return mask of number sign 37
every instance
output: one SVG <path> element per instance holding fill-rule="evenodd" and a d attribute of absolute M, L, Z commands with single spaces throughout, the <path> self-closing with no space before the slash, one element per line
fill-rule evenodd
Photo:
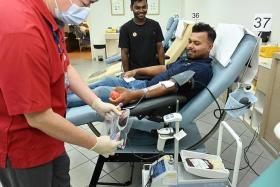
<path fill-rule="evenodd" d="M 256 31 L 271 31 L 272 18 L 272 14 L 255 14 L 255 16 L 253 24 L 253 29 Z"/>

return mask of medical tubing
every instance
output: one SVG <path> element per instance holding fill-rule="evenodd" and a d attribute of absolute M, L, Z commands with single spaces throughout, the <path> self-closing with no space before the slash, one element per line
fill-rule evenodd
<path fill-rule="evenodd" d="M 135 157 L 140 159 L 143 160 L 151 160 L 155 158 L 159 158 L 157 157 L 162 156 L 164 155 L 164 152 L 160 152 L 153 156 L 149 157 L 142 157 L 138 155 L 135 153 L 133 152 L 135 151 L 131 150 L 133 149 L 128 147 L 130 145 L 128 140 L 128 138 L 126 142 L 128 146 L 127 145 L 127 148 L 130 150 L 134 157 L 135 155 Z"/>
<path fill-rule="evenodd" d="M 145 185 L 145 187 L 150 187 L 152 183 L 153 176 L 154 170 L 152 174 L 152 168 L 150 168 L 147 182 Z M 160 157 L 159 156 L 161 155 L 158 155 L 158 159 L 156 160 L 156 164 L 158 164 L 158 161 Z"/>
<path fill-rule="evenodd" d="M 257 137 L 257 131 L 255 131 L 251 141 L 250 141 L 249 145 L 246 146 L 243 151 L 244 151 L 244 159 L 247 165 L 243 167 L 242 167 L 238 170 L 242 170 L 245 169 L 249 167 L 258 177 L 260 175 L 254 170 L 250 164 L 249 160 L 247 156 L 247 153 L 248 151 L 255 141 Z M 226 169 L 233 170 L 233 168 L 232 168 L 228 168 Z"/>
<path fill-rule="evenodd" d="M 218 109 L 220 113 L 220 115 L 217 122 L 216 123 L 210 131 L 203 137 L 198 141 L 192 145 L 187 148 L 186 149 L 186 150 L 191 149 L 197 146 L 198 146 L 208 140 L 209 136 L 215 131 L 213 130 L 216 130 L 219 125 L 225 114 L 225 113 L 226 112 L 221 109 L 219 104 L 214 95 L 210 90 L 205 84 L 198 81 L 194 81 L 194 82 L 199 84 L 205 88 L 210 94 L 214 100 L 217 105 Z M 227 99 L 229 95 L 229 90 L 227 93 Z"/>
<path fill-rule="evenodd" d="M 187 148 L 188 149 L 192 149 L 192 148 L 197 146 L 204 142 L 205 139 L 208 138 L 209 135 L 213 133 L 211 132 L 214 131 L 219 124 L 222 119 L 223 115 L 224 115 L 225 111 L 230 110 L 236 110 L 241 109 L 247 107 L 251 105 L 251 103 L 248 104 L 241 107 L 229 109 L 221 109 L 218 102 L 213 94 L 208 87 L 204 84 L 198 81 L 194 81 L 197 83 L 198 83 L 208 90 L 208 91 L 213 98 L 216 103 L 219 109 L 215 109 L 213 113 L 214 115 L 218 120 L 212 129 L 202 138 L 198 142 Z M 247 153 L 250 148 L 254 142 L 257 137 L 257 131 L 255 131 L 252 139 L 248 146 L 247 146 L 243 149 L 244 153 L 244 159 L 247 165 L 239 169 L 240 170 L 246 169 L 248 166 L 258 177 L 259 175 L 252 167 L 249 162 L 249 160 L 247 156 Z M 217 110 L 220 112 L 220 116 L 218 118 L 216 115 Z M 227 92 L 227 96 L 226 100 L 228 99 L 229 93 L 229 89 Z M 233 170 L 232 168 L 228 168 L 226 169 Z M 222 111 L 224 112 L 221 112 Z"/>
<path fill-rule="evenodd" d="M 221 110 L 224 111 L 229 111 L 238 110 L 244 108 L 252 106 L 251 105 L 251 103 L 247 103 L 249 104 L 240 107 L 234 108 L 233 108 L 229 109 L 231 108 L 227 109 L 223 108 L 224 109 L 215 109 L 213 113 L 215 117 L 216 118 L 218 119 L 221 118 L 216 115 L 216 112 Z"/>
<path fill-rule="evenodd" d="M 257 137 L 257 133 L 256 132 L 258 131 L 255 131 L 254 135 L 249 145 L 245 147 L 247 148 L 245 153 L 245 148 L 244 151 L 244 159 L 247 164 L 251 170 L 255 173 L 255 175 L 259 176 L 259 174 L 255 171 L 251 165 L 247 156 L 247 153 L 250 148 L 255 141 Z"/>
<path fill-rule="evenodd" d="M 136 104 L 131 106 L 121 108 L 124 109 L 133 109 L 140 104 L 141 101 L 145 98 L 146 98 L 147 92 L 145 92 L 143 96 L 138 100 Z"/>

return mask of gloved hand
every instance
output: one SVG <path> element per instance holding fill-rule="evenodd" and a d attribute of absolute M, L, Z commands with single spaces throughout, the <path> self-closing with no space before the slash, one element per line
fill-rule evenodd
<path fill-rule="evenodd" d="M 114 155 L 117 148 L 121 143 L 121 141 L 111 140 L 109 136 L 99 136 L 101 137 L 97 137 L 97 141 L 96 143 L 90 150 L 94 151 L 102 155 L 107 158 L 111 155 Z"/>
<path fill-rule="evenodd" d="M 92 108 L 99 114 L 107 120 L 108 120 L 112 119 L 114 115 L 121 115 L 121 111 L 119 107 L 109 103 L 102 102 L 100 98 L 96 98 L 91 105 Z"/>

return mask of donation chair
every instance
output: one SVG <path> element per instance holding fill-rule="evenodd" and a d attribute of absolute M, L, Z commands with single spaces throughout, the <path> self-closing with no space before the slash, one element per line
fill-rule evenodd
<path fill-rule="evenodd" d="M 188 135 L 180 141 L 179 150 L 192 148 L 197 150 L 198 146 L 194 146 L 200 140 L 200 136 L 195 124 L 194 120 L 214 101 L 213 97 L 217 98 L 232 85 L 249 60 L 253 51 L 256 49 L 257 39 L 253 36 L 245 33 L 234 52 L 230 56 L 230 61 L 231 63 L 224 67 L 214 59 L 212 63 L 213 69 L 213 77 L 207 86 L 213 95 L 210 95 L 207 89 L 202 90 L 200 93 L 189 101 L 183 96 L 173 95 L 169 96 L 165 96 L 158 98 L 145 100 L 131 110 L 131 116 L 137 116 L 133 120 L 133 125 L 128 135 L 127 145 L 125 149 L 121 150 L 117 150 L 115 155 L 108 158 L 106 158 L 100 155 L 97 162 L 90 184 L 91 187 L 104 183 L 98 183 L 99 177 L 105 162 L 115 162 L 119 161 L 124 162 L 135 162 L 146 161 L 146 157 L 150 157 L 150 161 L 157 159 L 159 154 L 156 149 L 157 136 L 151 132 L 151 129 L 157 128 L 161 128 L 163 124 L 150 120 L 157 119 L 156 121 L 160 121 L 160 117 L 171 112 L 175 112 L 176 102 L 178 99 L 180 104 L 179 111 L 182 115 L 183 119 L 180 125 Z M 66 117 L 76 125 L 89 124 L 91 129 L 97 133 L 90 123 L 92 120 L 93 110 L 88 106 L 84 106 L 73 108 L 68 110 Z M 167 144 L 164 149 L 165 154 L 173 154 L 173 144 Z M 112 184 L 115 185 L 127 185 L 131 184 L 132 174 L 129 181 L 121 184 Z M 222 40 L 230 40 L 230 38 L 218 38 L 219 36 L 217 32 L 217 41 Z M 145 116 L 149 116 L 149 118 L 144 118 Z"/>

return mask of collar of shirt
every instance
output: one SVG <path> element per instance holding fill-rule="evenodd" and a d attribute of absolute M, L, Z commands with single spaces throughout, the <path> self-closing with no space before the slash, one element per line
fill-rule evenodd
<path fill-rule="evenodd" d="M 186 57 L 182 57 L 180 60 L 187 64 L 192 63 L 198 62 L 203 63 L 211 63 L 212 59 L 212 58 L 209 57 L 204 59 L 189 59 Z"/>
<path fill-rule="evenodd" d="M 43 0 L 30 0 L 33 1 L 35 6 L 36 6 L 37 10 L 39 10 L 41 15 L 45 18 L 47 22 L 49 22 L 50 25 L 53 30 L 53 31 L 57 31 L 59 28 L 59 27 L 54 17 L 50 11 L 47 7 Z"/>

